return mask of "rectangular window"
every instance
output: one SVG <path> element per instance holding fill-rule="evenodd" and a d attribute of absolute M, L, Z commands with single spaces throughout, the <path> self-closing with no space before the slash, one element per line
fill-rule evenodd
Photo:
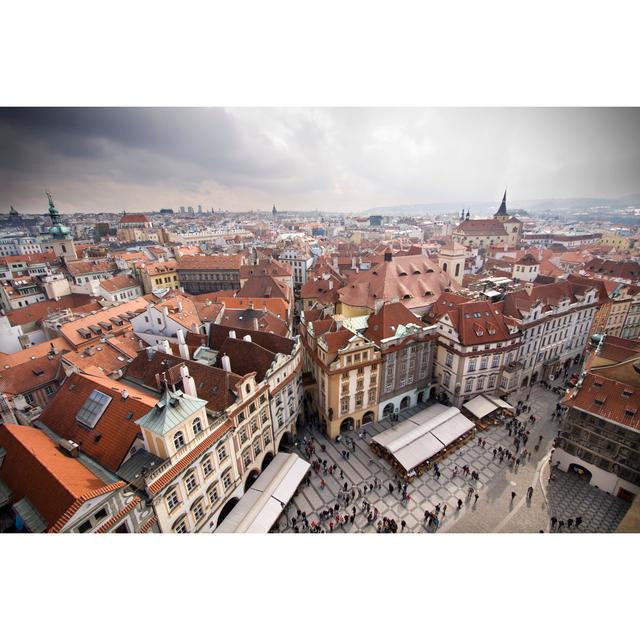
<path fill-rule="evenodd" d="M 482 390 L 484 387 L 484 378 L 479 378 L 477 382 L 477 390 Z"/>
<path fill-rule="evenodd" d="M 473 358 L 469 360 L 468 372 L 469 371 L 475 371 L 476 367 L 477 359 L 475 358 Z"/>
<path fill-rule="evenodd" d="M 349 399 L 347 396 L 346 398 L 342 398 L 341 403 L 341 413 L 348 413 L 349 409 Z"/>
<path fill-rule="evenodd" d="M 197 481 L 195 475 L 196 474 L 190 474 L 185 480 L 185 482 L 188 493 L 190 493 L 196 489 L 197 485 Z"/>
<path fill-rule="evenodd" d="M 451 375 L 447 372 L 445 372 L 443 376 L 443 386 L 448 387 L 449 385 Z"/>
<path fill-rule="evenodd" d="M 54 394 L 56 390 L 56 386 L 54 385 L 49 385 L 45 387 L 45 392 L 47 396 L 50 396 Z"/>
<path fill-rule="evenodd" d="M 453 354 L 451 353 L 447 353 L 446 360 L 446 365 L 450 367 L 452 366 L 453 362 Z"/>
<path fill-rule="evenodd" d="M 254 456 L 258 456 L 261 452 L 261 445 L 259 437 L 254 443 L 253 447 L 254 449 Z"/>
<path fill-rule="evenodd" d="M 192 512 L 195 520 L 197 522 L 203 518 L 204 516 L 204 510 L 202 506 L 202 501 L 200 501 L 192 508 Z"/>
<path fill-rule="evenodd" d="M 246 468 L 248 468 L 251 464 L 252 460 L 251 458 L 251 454 L 249 449 L 247 449 L 243 452 L 242 456 L 242 460 L 245 467 Z"/>
<path fill-rule="evenodd" d="M 212 462 L 210 457 L 207 457 L 205 461 L 203 462 L 202 467 L 203 473 L 205 477 L 211 474 L 213 470 L 213 467 Z"/>
<path fill-rule="evenodd" d="M 239 438 L 240 444 L 244 444 L 248 439 L 247 431 L 244 428 L 239 431 Z"/>
<path fill-rule="evenodd" d="M 465 385 L 465 392 L 470 392 L 472 389 L 473 384 L 473 380 L 471 379 L 467 379 Z"/>
<path fill-rule="evenodd" d="M 209 489 L 208 488 L 207 495 L 211 504 L 214 504 L 219 498 L 217 485 L 213 484 Z"/>
<path fill-rule="evenodd" d="M 188 533 L 188 528 L 187 526 L 186 519 L 184 518 L 174 525 L 174 532 L 177 533 L 181 534 Z"/>
<path fill-rule="evenodd" d="M 168 494 L 166 498 L 167 504 L 169 511 L 173 510 L 179 503 L 178 493 L 174 490 Z"/>
<path fill-rule="evenodd" d="M 224 445 L 221 445 L 218 449 L 218 458 L 221 463 L 227 456 L 227 454 L 226 449 Z"/>
<path fill-rule="evenodd" d="M 499 366 L 500 356 L 497 354 L 493 356 L 492 361 L 492 368 L 495 368 Z"/>
<path fill-rule="evenodd" d="M 231 486 L 232 482 L 230 473 L 226 473 L 223 477 L 222 480 L 224 488 L 227 489 Z"/>

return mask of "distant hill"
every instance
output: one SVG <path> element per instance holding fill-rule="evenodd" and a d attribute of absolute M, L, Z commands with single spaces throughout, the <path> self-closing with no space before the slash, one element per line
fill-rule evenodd
<path fill-rule="evenodd" d="M 541 211 L 557 209 L 564 210 L 584 209 L 601 206 L 610 207 L 640 206 L 640 194 L 630 194 L 617 198 L 571 198 L 561 199 L 557 198 L 526 200 L 508 200 L 509 209 L 524 209 L 530 211 Z M 494 214 L 500 202 L 488 202 L 484 201 L 466 202 L 459 201 L 455 202 L 420 204 L 410 204 L 375 207 L 361 212 L 362 215 L 399 215 L 440 214 L 456 212 L 469 209 L 472 214 Z"/>

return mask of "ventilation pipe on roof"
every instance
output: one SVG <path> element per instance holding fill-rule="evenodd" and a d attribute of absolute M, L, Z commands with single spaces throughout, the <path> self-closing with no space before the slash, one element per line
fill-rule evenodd
<path fill-rule="evenodd" d="M 181 328 L 177 332 L 179 347 L 179 352 L 181 357 L 187 360 L 191 359 L 190 358 L 188 345 L 186 344 L 184 332 Z"/>
<path fill-rule="evenodd" d="M 235 330 L 230 330 L 229 333 L 229 337 L 232 339 L 236 339 L 236 334 Z"/>
<path fill-rule="evenodd" d="M 231 372 L 231 368 L 230 359 L 227 355 L 223 355 L 221 359 L 222 366 L 223 370 L 227 372 Z"/>
<path fill-rule="evenodd" d="M 252 341 L 251 335 L 248 334 L 243 337 L 243 341 L 249 342 L 253 342 Z"/>
<path fill-rule="evenodd" d="M 196 385 L 194 379 L 190 375 L 189 368 L 184 364 L 180 366 L 180 373 L 182 381 L 183 389 L 185 394 L 193 397 L 197 397 Z"/>

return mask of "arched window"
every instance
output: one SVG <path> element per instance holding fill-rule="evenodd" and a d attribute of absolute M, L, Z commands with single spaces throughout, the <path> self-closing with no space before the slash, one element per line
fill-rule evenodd
<path fill-rule="evenodd" d="M 192 425 L 194 436 L 201 432 L 202 430 L 202 425 L 200 417 L 197 417 L 193 419 Z"/>
<path fill-rule="evenodd" d="M 460 269 L 460 263 L 457 263 L 455 269 L 455 276 L 457 277 L 459 275 Z"/>
<path fill-rule="evenodd" d="M 173 439 L 174 443 L 175 449 L 178 450 L 183 447 L 185 443 L 184 438 L 183 432 L 181 431 L 177 431 L 179 432 L 176 432 Z"/>
<path fill-rule="evenodd" d="M 443 272 L 447 272 L 448 264 L 445 262 L 443 265 Z"/>
<path fill-rule="evenodd" d="M 250 385 L 248 384 L 246 384 L 245 389 L 246 393 L 250 393 Z"/>

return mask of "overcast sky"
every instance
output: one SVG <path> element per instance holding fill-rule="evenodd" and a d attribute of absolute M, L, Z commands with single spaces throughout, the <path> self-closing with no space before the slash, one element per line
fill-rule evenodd
<path fill-rule="evenodd" d="M 45 186 L 53 193 L 60 211 L 139 211 L 186 206 L 234 210 L 269 209 L 274 203 L 279 210 L 300 209 L 310 210 L 357 211 L 377 206 L 445 202 L 499 201 L 507 184 L 510 200 L 574 197 L 615 197 L 640 192 L 640 109 L 460 109 L 346 108 L 330 109 L 218 108 L 42 109 L 0 109 L 0 211 L 6 212 L 12 204 L 21 212 L 36 213 L 46 210 Z"/>

